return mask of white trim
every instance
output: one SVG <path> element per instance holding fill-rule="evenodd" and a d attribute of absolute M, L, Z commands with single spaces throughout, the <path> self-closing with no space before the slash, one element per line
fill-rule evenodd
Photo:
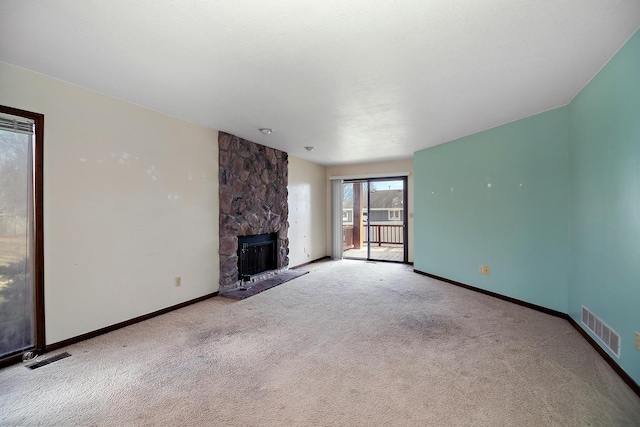
<path fill-rule="evenodd" d="M 329 176 L 329 180 L 350 180 L 359 179 L 380 178 L 384 178 L 401 177 L 410 176 L 411 172 L 406 171 L 402 172 L 377 173 L 358 174 L 356 175 Z"/>
<path fill-rule="evenodd" d="M 392 208 L 388 209 L 388 220 L 391 221 L 400 221 L 402 220 L 401 216 L 402 208 Z"/>

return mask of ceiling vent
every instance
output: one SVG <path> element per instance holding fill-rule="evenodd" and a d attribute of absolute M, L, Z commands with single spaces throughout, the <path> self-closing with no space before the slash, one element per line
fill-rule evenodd
<path fill-rule="evenodd" d="M 590 310 L 583 306 L 582 307 L 582 314 L 581 321 L 590 331 L 594 333 L 609 350 L 618 358 L 620 358 L 620 350 L 621 342 L 619 334 L 617 333 L 599 318 L 593 314 Z"/>

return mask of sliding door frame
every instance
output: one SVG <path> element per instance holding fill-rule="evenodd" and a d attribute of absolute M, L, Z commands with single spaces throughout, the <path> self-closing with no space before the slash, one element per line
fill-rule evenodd
<path fill-rule="evenodd" d="M 370 205 L 371 183 L 390 181 L 403 181 L 403 260 L 399 261 L 375 259 L 371 259 L 371 242 L 367 242 L 367 254 L 366 261 L 372 261 L 391 262 L 408 264 L 408 252 L 409 248 L 408 241 L 408 176 L 391 176 L 389 177 L 374 177 L 357 179 L 345 179 L 342 183 L 358 182 L 367 184 L 367 215 L 368 219 L 366 227 L 367 227 L 367 236 L 371 236 L 370 221 Z"/>

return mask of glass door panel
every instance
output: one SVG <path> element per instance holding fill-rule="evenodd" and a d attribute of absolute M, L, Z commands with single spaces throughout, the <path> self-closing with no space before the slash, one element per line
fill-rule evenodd
<path fill-rule="evenodd" d="M 33 190 L 33 135 L 0 130 L 0 358 L 26 350 L 34 347 L 35 336 L 34 331 L 34 287 L 32 281 L 32 256 Z"/>
<path fill-rule="evenodd" d="M 367 209 L 366 205 L 368 189 L 368 183 L 365 181 L 351 181 L 343 183 L 343 216 L 342 220 L 343 230 L 343 256 L 347 258 L 368 259 L 368 246 L 365 244 L 367 231 L 366 227 L 367 221 Z"/>
<path fill-rule="evenodd" d="M 392 261 L 401 262 L 406 261 L 405 215 L 405 179 L 377 179 L 370 181 L 370 190 L 368 196 L 368 231 L 366 241 L 369 247 L 369 259 L 374 260 Z"/>

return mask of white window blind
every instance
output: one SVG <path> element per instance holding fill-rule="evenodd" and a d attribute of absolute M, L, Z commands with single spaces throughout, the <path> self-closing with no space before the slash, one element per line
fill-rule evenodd
<path fill-rule="evenodd" d="M 0 130 L 2 130 L 25 134 L 33 135 L 34 131 L 34 122 L 31 120 L 23 118 L 18 118 L 14 116 L 4 114 L 0 114 Z"/>
<path fill-rule="evenodd" d="M 343 209 L 343 183 L 341 179 L 332 179 L 331 184 L 331 259 L 338 260 L 342 259 L 343 251 L 342 213 Z"/>

